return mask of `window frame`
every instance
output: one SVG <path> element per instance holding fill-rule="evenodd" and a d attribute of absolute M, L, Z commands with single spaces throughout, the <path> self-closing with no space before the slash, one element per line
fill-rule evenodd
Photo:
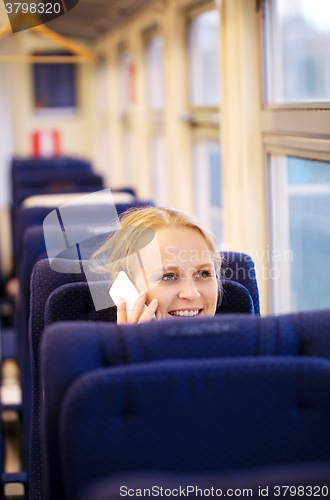
<path fill-rule="evenodd" d="M 330 109 L 330 97 L 328 101 L 297 101 L 290 103 L 275 103 L 276 99 L 275 96 L 278 91 L 275 87 L 275 83 L 269 88 L 267 88 L 268 82 L 276 82 L 275 73 L 282 73 L 283 67 L 278 61 L 280 53 L 280 51 L 276 51 L 276 57 L 273 56 L 275 52 L 274 48 L 276 44 L 272 43 L 268 43 L 267 36 L 267 30 L 270 34 L 268 38 L 274 37 L 274 22 L 269 18 L 275 16 L 274 0 L 257 0 L 258 2 L 257 6 L 262 14 L 260 17 L 261 27 L 261 53 L 263 73 L 263 80 L 262 84 L 263 92 L 263 109 L 268 111 L 285 110 L 285 109 L 301 111 L 310 109 L 317 110 L 325 110 Z M 267 65 L 266 59 L 270 61 L 273 57 L 277 62 Z M 269 99 L 269 94 L 274 102 Z"/>
<path fill-rule="evenodd" d="M 36 117 L 50 117 L 76 116 L 80 111 L 80 104 L 79 87 L 78 83 L 79 79 L 79 66 L 77 63 L 68 61 L 67 62 L 57 63 L 35 63 L 30 66 L 30 75 L 32 83 L 31 88 L 32 94 L 31 99 L 33 112 Z M 42 65 L 51 68 L 55 67 L 59 65 L 68 65 L 72 67 L 72 82 L 75 104 L 68 106 L 60 106 L 56 105 L 52 106 L 44 106 L 38 107 L 36 103 L 37 93 L 37 73 L 36 69 Z M 33 53 L 33 55 L 49 55 L 53 56 L 60 55 L 69 56 L 69 52 L 47 51 L 42 52 L 38 51 Z M 48 87 L 47 93 L 52 91 Z"/>
<path fill-rule="evenodd" d="M 279 234 L 280 222 L 281 218 L 276 211 L 285 210 L 277 200 L 277 210 L 273 210 L 274 206 L 274 199 L 279 199 L 278 186 L 271 180 L 274 173 L 270 172 L 275 168 L 271 163 L 281 160 L 275 156 L 293 156 L 303 159 L 330 162 L 330 102 L 313 101 L 307 102 L 281 103 L 270 103 L 268 98 L 268 94 L 274 98 L 274 89 L 266 88 L 274 73 L 274 65 L 271 60 L 273 51 L 269 49 L 275 43 L 268 43 L 267 37 L 273 37 L 274 24 L 270 18 L 274 13 L 274 2 L 270 0 L 261 0 L 259 7 L 261 13 L 260 18 L 261 46 L 262 88 L 261 129 L 263 142 L 265 173 L 267 193 L 270 197 L 267 207 L 267 238 L 272 251 L 279 241 L 283 244 L 283 238 L 288 243 L 287 237 Z M 271 312 L 277 314 L 290 312 L 287 308 L 287 301 L 290 294 L 290 279 L 288 263 L 281 263 L 279 270 L 284 276 L 284 280 L 278 285 L 276 280 L 268 279 L 270 306 Z M 271 262 L 268 261 L 268 275 L 270 272 Z"/>
<path fill-rule="evenodd" d="M 206 141 L 215 142 L 219 144 L 221 156 L 221 124 L 222 120 L 221 111 L 221 90 L 222 86 L 221 81 L 221 12 L 218 4 L 214 1 L 207 0 L 202 2 L 193 2 L 185 6 L 184 13 L 184 24 L 185 82 L 185 108 L 187 111 L 183 113 L 179 117 L 181 121 L 186 123 L 190 139 L 190 165 L 192 176 L 193 205 L 196 212 L 201 218 L 207 214 L 209 220 L 205 220 L 206 224 L 210 225 L 211 211 L 211 205 L 205 206 L 206 199 L 197 199 L 195 174 L 194 151 L 195 147 L 198 147 L 198 142 Z M 195 105 L 190 102 L 191 90 L 189 86 L 190 70 L 189 60 L 190 56 L 189 51 L 189 28 L 192 19 L 214 9 L 218 12 L 219 20 L 218 49 L 219 85 L 219 106 Z M 209 186 L 209 171 L 202 180 L 202 184 L 208 193 Z M 224 221 L 224 208 L 222 205 L 221 209 L 223 223 Z M 223 165 L 221 160 L 221 169 L 220 173 L 223 180 Z M 224 199 L 222 191 L 222 201 Z"/>
<path fill-rule="evenodd" d="M 201 105 L 195 105 L 190 102 L 189 75 L 189 54 L 188 39 L 189 25 L 192 19 L 213 9 L 217 10 L 219 17 L 219 29 L 221 26 L 221 13 L 216 1 L 212 0 L 208 0 L 200 2 L 192 2 L 185 10 L 184 16 L 185 18 L 184 28 L 185 50 L 185 59 L 186 63 L 185 68 L 185 108 L 188 110 L 185 117 L 182 117 L 183 121 L 187 121 L 193 126 L 220 126 L 221 118 L 221 95 L 219 95 L 219 106 L 209 105 L 211 106 Z M 218 38 L 218 51 L 220 72 L 219 73 L 219 81 L 220 89 L 222 88 L 221 81 L 221 66 L 220 62 L 221 58 L 221 37 Z"/>

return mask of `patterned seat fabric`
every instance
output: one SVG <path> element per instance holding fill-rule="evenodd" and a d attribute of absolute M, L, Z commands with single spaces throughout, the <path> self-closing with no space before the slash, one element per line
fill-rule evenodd
<path fill-rule="evenodd" d="M 32 429 L 30 441 L 31 445 L 30 476 L 30 490 L 32 495 L 42 488 L 40 479 L 42 475 L 41 463 L 42 459 L 41 450 L 40 425 L 41 391 L 39 373 L 39 361 L 40 341 L 45 324 L 43 313 L 46 305 L 45 318 L 46 324 L 55 320 L 76 319 L 94 319 L 110 321 L 115 321 L 114 310 L 95 312 L 87 286 L 80 282 L 87 282 L 84 273 L 75 275 L 72 262 L 67 263 L 68 273 L 56 273 L 50 269 L 48 261 L 40 261 L 35 268 L 31 280 L 31 298 L 29 336 L 30 350 L 32 358 L 31 364 L 33 388 L 32 393 Z M 224 280 L 224 299 L 219 311 L 222 307 L 224 312 L 248 312 L 259 311 L 259 305 L 258 290 L 254 272 L 254 264 L 247 255 L 245 261 L 242 254 L 231 254 L 225 254 L 224 264 L 227 270 L 232 269 L 231 276 L 235 281 Z M 57 287 L 65 287 L 69 293 L 69 300 L 64 303 L 61 299 L 61 295 L 53 294 L 47 303 L 47 299 Z M 240 265 L 247 267 L 244 273 L 235 263 L 237 260 L 248 263 Z M 226 290 L 230 290 L 233 297 L 230 307 Z M 74 299 L 72 294 L 78 292 L 78 296 Z"/>
<path fill-rule="evenodd" d="M 330 310 L 319 315 L 320 322 L 315 327 L 315 315 L 309 313 L 265 318 L 243 315 L 228 315 L 194 320 L 186 319 L 127 326 L 102 323 L 56 323 L 48 327 L 44 336 L 42 354 L 42 372 L 45 394 L 43 424 L 46 454 L 47 486 L 50 498 L 78 498 L 79 490 L 85 483 L 102 476 L 126 471 L 143 470 L 186 472 L 208 472 L 301 461 L 330 459 L 329 426 L 330 401 L 327 395 L 330 372 L 330 362 L 323 358 L 298 355 L 302 352 L 310 354 L 329 328 Z M 330 340 L 328 335 L 327 343 L 323 342 L 323 355 L 330 355 Z M 319 335 L 309 334 L 312 324 Z"/>
<path fill-rule="evenodd" d="M 16 210 L 14 229 L 13 236 L 14 256 L 15 264 L 19 263 L 22 257 L 22 253 L 24 233 L 26 229 L 33 226 L 42 225 L 45 218 L 55 207 L 44 207 L 40 206 L 27 208 L 23 206 L 18 206 Z M 116 204 L 117 213 L 120 214 L 131 207 L 143 207 L 153 205 L 152 201 L 141 201 L 136 199 L 130 203 L 120 203 Z M 97 219 L 94 223 L 98 223 Z"/>
<path fill-rule="evenodd" d="M 44 423 L 49 454 L 47 460 L 47 466 L 52 472 L 48 477 L 48 486 L 56 498 L 63 498 L 63 487 L 60 469 L 60 454 L 57 428 L 62 397 L 76 378 L 93 370 L 130 364 L 140 364 L 169 359 L 220 358 L 271 356 L 285 356 L 289 360 L 300 355 L 330 357 L 330 310 L 317 313 L 304 313 L 265 318 L 248 315 L 218 315 L 213 318 L 194 319 L 193 324 L 189 318 L 178 321 L 156 322 L 141 325 L 119 326 L 111 323 L 73 322 L 54 323 L 46 329 L 42 350 L 43 376 L 47 378 L 48 387 L 52 392 L 52 398 L 48 400 Z M 41 453 L 37 464 L 41 467 Z M 306 402 L 306 415 L 310 406 Z M 185 397 L 182 391 L 183 402 Z"/>
<path fill-rule="evenodd" d="M 251 296 L 254 306 L 254 312 L 256 315 L 260 315 L 259 293 L 256 276 L 254 263 L 251 257 L 247 254 L 235 252 L 221 252 L 222 259 L 222 279 L 234 281 L 239 283 L 247 289 Z"/>
<path fill-rule="evenodd" d="M 65 495 L 57 498 L 77 500 L 86 484 L 107 475 L 135 471 L 202 472 L 218 473 L 267 465 L 288 464 L 312 461 L 330 460 L 330 401 L 327 396 L 330 379 L 330 361 L 325 359 L 293 357 L 273 357 L 161 361 L 128 366 L 94 370 L 78 378 L 68 389 L 62 400 L 58 430 Z M 45 405 L 48 394 L 45 384 Z M 56 500 L 52 492 L 50 498 Z"/>
<path fill-rule="evenodd" d="M 28 422 L 25 421 L 26 428 L 30 428 L 30 448 L 29 471 L 30 492 L 31 498 L 39 498 L 42 479 L 41 445 L 40 434 L 40 419 L 41 401 L 42 397 L 39 374 L 39 352 L 40 340 L 44 327 L 44 309 L 47 298 L 52 291 L 65 283 L 86 281 L 85 273 L 75 273 L 76 266 L 74 261 L 63 261 L 63 269 L 66 268 L 67 273 L 57 273 L 50 268 L 48 259 L 43 259 L 36 263 L 32 273 L 31 280 L 30 314 L 29 319 L 29 337 L 30 359 L 31 366 L 27 373 L 32 379 L 29 385 L 32 386 L 32 405 L 30 409 L 27 408 L 26 413 L 30 418 Z"/>
<path fill-rule="evenodd" d="M 110 308 L 97 311 L 95 309 L 88 283 L 68 283 L 57 288 L 49 295 L 45 307 L 44 320 L 45 326 L 56 321 L 73 321 L 77 320 L 84 321 L 105 321 L 116 322 L 117 315 L 115 306 Z M 253 303 L 249 292 L 241 285 L 235 282 L 226 281 L 223 285 L 223 300 L 217 309 L 216 313 L 253 313 Z M 98 283 L 92 283 L 94 293 L 107 294 L 110 286 L 109 282 L 102 282 Z"/>

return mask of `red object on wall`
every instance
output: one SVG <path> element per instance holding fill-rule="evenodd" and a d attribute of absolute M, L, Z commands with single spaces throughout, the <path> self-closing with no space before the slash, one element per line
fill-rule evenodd
<path fill-rule="evenodd" d="M 55 129 L 45 129 L 43 130 L 37 130 L 32 133 L 32 153 L 34 157 L 38 158 L 42 157 L 47 158 L 56 157 L 60 156 L 60 138 L 59 131 Z"/>

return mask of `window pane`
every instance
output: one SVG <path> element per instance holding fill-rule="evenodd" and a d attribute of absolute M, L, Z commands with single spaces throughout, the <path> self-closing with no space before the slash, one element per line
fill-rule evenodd
<path fill-rule="evenodd" d="M 146 51 L 147 67 L 148 89 L 148 94 L 149 104 L 152 109 L 163 109 L 164 107 L 164 42 L 163 38 L 159 36 L 155 36 L 148 42 Z"/>
<path fill-rule="evenodd" d="M 123 48 L 119 53 L 119 70 L 120 100 L 121 106 L 123 111 L 127 111 L 130 105 L 135 99 L 135 77 L 134 66 L 131 60 L 128 50 Z"/>
<path fill-rule="evenodd" d="M 134 171 L 133 148 L 133 140 L 132 133 L 127 128 L 123 134 L 122 149 L 123 167 L 126 179 L 129 180 L 129 183 L 132 183 L 134 178 Z"/>
<path fill-rule="evenodd" d="M 279 197 L 273 197 L 273 222 L 277 227 L 277 234 L 273 240 L 273 259 L 280 272 L 289 273 L 288 279 L 280 274 L 274 284 L 277 289 L 275 293 L 281 293 L 283 298 L 288 302 L 287 306 L 283 305 L 275 312 L 301 311 L 326 308 L 330 308 L 330 262 L 329 258 L 330 240 L 330 163 L 320 162 L 291 157 L 279 157 L 277 161 L 273 162 L 272 183 L 277 184 L 277 192 L 281 193 Z M 289 247 L 291 254 L 287 253 L 287 260 L 283 259 Z M 290 288 L 285 290 L 283 283 Z M 282 202 L 282 206 L 277 205 Z"/>
<path fill-rule="evenodd" d="M 268 100 L 277 103 L 288 103 L 312 101 L 328 101 L 330 97 L 330 9 L 328 0 L 268 0 L 268 5 L 266 17 L 266 31 L 268 46 Z"/>
<path fill-rule="evenodd" d="M 209 140 L 202 140 L 195 143 L 193 149 L 194 175 L 194 188 L 196 212 L 204 221 L 215 235 L 217 240 L 218 246 L 223 240 L 223 222 L 221 173 L 221 152 L 219 143 Z"/>
<path fill-rule="evenodd" d="M 46 108 L 73 108 L 77 106 L 76 85 L 76 65 L 69 63 L 39 63 L 33 65 L 34 87 L 34 97 L 35 107 L 39 109 Z M 69 55 L 66 53 L 57 53 L 53 55 Z"/>
<path fill-rule="evenodd" d="M 219 106 L 219 12 L 214 9 L 193 18 L 190 22 L 188 32 L 188 48 L 189 56 L 188 60 L 189 68 L 190 96 L 190 103 L 197 106 Z"/>
<path fill-rule="evenodd" d="M 168 189 L 167 166 L 167 162 L 166 141 L 164 135 L 156 135 L 152 137 L 151 144 L 151 161 L 153 181 L 153 189 L 154 197 L 158 205 L 163 206 L 167 206 L 169 197 Z"/>

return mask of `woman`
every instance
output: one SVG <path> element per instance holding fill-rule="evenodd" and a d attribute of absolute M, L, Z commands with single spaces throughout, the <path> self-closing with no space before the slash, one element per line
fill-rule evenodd
<path fill-rule="evenodd" d="M 127 315 L 125 299 L 120 299 L 117 309 L 117 324 L 148 322 L 154 319 L 170 319 L 186 317 L 214 316 L 221 293 L 219 282 L 221 259 L 215 246 L 212 233 L 195 217 L 170 208 L 158 207 L 148 207 L 143 209 L 130 209 L 120 217 L 121 229 L 108 239 L 92 257 L 99 261 L 101 257 L 110 270 L 111 280 L 115 279 L 120 270 L 124 270 L 140 293 L 131 312 Z"/>

